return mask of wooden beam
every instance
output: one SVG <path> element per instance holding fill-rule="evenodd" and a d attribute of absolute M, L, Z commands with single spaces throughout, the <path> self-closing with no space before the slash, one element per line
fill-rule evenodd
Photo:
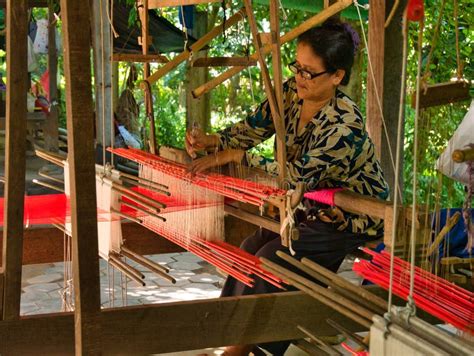
<path fill-rule="evenodd" d="M 2 269 L 0 269 L 0 316 L 3 315 L 3 304 L 4 286 L 4 274 Z"/>
<path fill-rule="evenodd" d="M 49 80 L 48 84 L 49 88 L 49 97 L 48 99 L 51 104 L 49 112 L 46 116 L 45 128 L 44 133 L 45 148 L 47 151 L 58 152 L 58 141 L 59 137 L 58 131 L 59 121 L 58 123 L 59 111 L 58 88 L 57 84 L 58 66 L 58 58 L 56 44 L 56 25 L 52 24 L 55 19 L 53 5 L 52 1 L 48 8 L 48 19 L 49 23 L 48 30 L 48 64 Z"/>
<path fill-rule="evenodd" d="M 315 26 L 322 23 L 330 17 L 336 14 L 352 4 L 353 0 L 340 0 L 333 4 L 316 15 L 307 20 L 281 37 L 281 43 L 282 45 L 296 38 L 302 33 Z M 212 80 L 193 90 L 193 94 L 195 97 L 199 97 L 208 92 L 212 89 L 246 68 L 247 67 L 233 67 Z M 267 56 L 271 51 L 271 45 L 269 44 L 262 48 L 262 54 Z M 258 57 L 255 52 L 250 58 L 257 59 Z"/>
<path fill-rule="evenodd" d="M 469 83 L 462 81 L 458 82 L 449 82 L 430 85 L 424 90 L 422 89 L 420 96 L 420 101 L 419 105 L 420 109 L 452 103 L 461 101 L 471 100 L 470 91 L 470 87 Z M 411 102 L 412 108 L 415 108 L 416 97 L 416 93 L 413 93 Z"/>
<path fill-rule="evenodd" d="M 240 9 L 239 11 L 229 18 L 223 23 L 216 26 L 205 35 L 197 40 L 192 46 L 191 44 L 190 50 L 186 49 L 152 74 L 147 80 L 151 83 L 150 84 L 155 82 L 165 75 L 181 63 L 190 58 L 191 54 L 200 50 L 206 46 L 209 42 L 219 35 L 224 31 L 235 24 L 241 20 L 245 17 L 245 9 Z"/>
<path fill-rule="evenodd" d="M 27 102 L 26 96 L 29 85 L 28 81 L 27 58 L 27 37 L 28 5 L 26 0 L 7 0 L 6 25 L 8 29 L 6 41 L 7 80 L 6 115 L 5 172 L 5 201 L 3 243 L 3 258 L 2 262 L 4 274 L 3 307 L 3 320 L 13 320 L 19 318 L 20 308 L 22 267 L 23 227 L 26 160 L 26 136 Z"/>
<path fill-rule="evenodd" d="M 371 67 L 368 68 L 367 78 L 367 95 L 366 124 L 367 130 L 375 146 L 377 157 L 381 158 L 382 137 L 383 133 L 382 108 L 384 78 L 384 50 L 385 28 L 385 1 L 376 1 L 370 4 L 369 17 L 368 48 Z M 388 152 L 384 153 L 388 155 Z"/>
<path fill-rule="evenodd" d="M 167 7 L 183 6 L 199 4 L 211 3 L 222 2 L 221 0 L 148 0 L 148 9 L 153 9 Z"/>
<path fill-rule="evenodd" d="M 207 57 L 205 58 L 198 58 L 192 61 L 191 66 L 194 67 L 209 67 L 230 66 L 254 66 L 257 64 L 257 60 L 246 57 Z"/>
<path fill-rule="evenodd" d="M 362 331 L 359 326 L 308 296 L 300 292 L 285 293 L 213 299 L 122 308 L 102 311 L 101 315 L 103 354 L 156 354 L 236 344 L 248 344 L 302 338 L 301 332 L 297 329 L 297 325 L 311 325 L 321 336 L 334 334 L 334 330 L 324 321 L 329 317 L 353 331 Z M 62 314 L 32 317 L 26 317 L 16 322 L 0 322 L 0 353 L 8 351 L 12 354 L 28 354 L 32 352 L 47 354 L 70 354 L 74 351 L 73 342 L 73 318 L 71 314 Z M 163 337 L 157 337 L 159 331 L 164 332 Z"/>
<path fill-rule="evenodd" d="M 280 234 L 280 224 L 277 222 L 271 219 L 259 216 L 235 207 L 228 205 L 224 205 L 224 212 L 240 219 L 251 223 L 257 226 L 260 226 L 266 229 L 274 232 Z"/>
<path fill-rule="evenodd" d="M 96 207 L 94 131 L 91 78 L 90 53 L 91 42 L 90 31 L 91 27 L 89 1 L 61 0 L 61 6 L 64 42 L 64 72 L 66 80 L 66 104 L 68 139 L 68 154 L 70 185 L 70 197 L 72 232 L 72 249 L 75 308 L 74 318 L 75 332 L 75 350 L 77 355 L 88 354 L 97 354 L 101 352 L 100 303 L 100 286 L 98 254 L 97 217 Z"/>
<path fill-rule="evenodd" d="M 144 55 L 146 54 L 126 53 L 113 53 L 112 56 L 112 61 L 117 62 L 148 62 L 165 63 L 170 62 L 168 58 L 162 55 L 158 54 L 150 54 Z"/>
<path fill-rule="evenodd" d="M 28 0 L 27 3 L 27 5 L 29 8 L 36 7 L 44 8 L 48 7 L 48 0 Z M 7 5 L 8 0 L 0 0 L 0 8 L 4 8 L 8 6 Z"/>

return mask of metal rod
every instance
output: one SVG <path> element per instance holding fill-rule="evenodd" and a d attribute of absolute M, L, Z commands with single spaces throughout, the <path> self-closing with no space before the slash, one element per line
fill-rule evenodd
<path fill-rule="evenodd" d="M 125 197 L 130 200 L 137 204 L 138 204 L 155 213 L 155 214 L 161 211 L 159 210 L 161 209 L 151 206 L 150 206 L 137 198 L 124 192 L 117 190 L 116 191 L 121 194 L 122 197 Z"/>
<path fill-rule="evenodd" d="M 374 314 L 344 298 L 314 283 L 309 281 L 293 272 L 289 271 L 274 263 L 264 258 L 260 258 L 266 269 L 287 282 L 337 311 L 343 315 L 363 326 L 370 329 L 371 323 L 371 319 Z"/>
<path fill-rule="evenodd" d="M 112 251 L 110 251 L 109 256 L 109 260 L 111 260 L 122 266 L 125 270 L 126 269 L 136 277 L 140 279 L 141 280 L 145 279 L 145 277 L 140 271 L 121 260 L 120 255 Z"/>
<path fill-rule="evenodd" d="M 173 284 L 177 283 L 176 282 L 176 281 L 173 277 L 169 275 L 164 271 L 163 270 L 162 266 L 158 265 L 159 267 L 156 266 L 153 261 L 150 261 L 143 257 L 134 253 L 127 253 L 122 246 L 121 254 L 124 256 L 129 258 L 142 265 L 150 270 L 154 273 L 162 277 L 167 280 Z"/>
<path fill-rule="evenodd" d="M 149 259 L 142 255 L 141 255 L 125 246 L 122 245 L 120 250 L 134 256 L 134 258 L 139 260 L 139 261 L 153 266 L 153 267 L 162 271 L 165 273 L 169 273 L 169 269 L 168 268 L 157 263 Z"/>
<path fill-rule="evenodd" d="M 343 279 L 344 283 L 343 283 L 335 278 L 328 278 L 330 273 L 334 273 L 328 270 L 327 276 L 325 276 L 287 254 L 282 251 L 277 251 L 277 256 L 278 256 L 287 262 L 298 268 L 310 276 L 329 286 L 345 297 L 363 305 L 366 308 L 382 316 L 386 310 L 386 305 L 384 309 L 382 306 L 387 303 L 380 298 Z M 366 299 L 368 294 L 376 298 Z"/>
<path fill-rule="evenodd" d="M 119 271 L 123 273 L 131 279 L 143 286 L 147 285 L 143 282 L 143 281 L 121 265 L 114 260 L 113 260 L 109 258 L 108 262 L 114 267 L 118 269 Z"/>
<path fill-rule="evenodd" d="M 163 189 L 158 188 L 154 187 L 150 184 L 144 184 L 139 181 L 127 178 L 128 177 L 121 177 L 121 180 L 134 185 L 140 187 L 159 193 L 169 196 L 172 194 L 170 192 Z"/>
<path fill-rule="evenodd" d="M 142 224 L 142 220 L 141 220 L 130 215 L 125 213 L 123 213 L 115 209 L 111 208 L 110 211 L 111 213 L 115 214 L 132 221 L 139 224 Z"/>
<path fill-rule="evenodd" d="M 124 192 L 128 194 L 128 195 L 132 195 L 141 200 L 153 206 L 157 206 L 160 208 L 166 208 L 166 205 L 147 196 L 140 193 L 127 188 L 115 182 L 111 181 L 112 187 L 112 188 L 121 192 Z"/>
<path fill-rule="evenodd" d="M 159 219 L 163 221 L 164 222 L 166 222 L 166 219 L 156 214 L 145 209 L 139 207 L 135 205 L 129 203 L 120 199 L 119 202 L 124 205 L 131 208 L 141 212 L 143 213 Z"/>
<path fill-rule="evenodd" d="M 48 155 L 48 154 L 43 153 L 36 151 L 36 154 L 37 156 L 46 160 L 61 167 L 64 167 L 64 162 L 53 157 Z"/>
<path fill-rule="evenodd" d="M 301 259 L 302 263 L 321 275 L 327 278 L 333 282 L 340 287 L 348 290 L 356 294 L 366 300 L 376 305 L 384 310 L 388 309 L 387 308 L 387 302 L 381 298 L 362 288 L 359 288 L 343 278 L 325 268 L 306 258 Z"/>
<path fill-rule="evenodd" d="M 47 188 L 58 191 L 64 193 L 64 189 L 61 188 L 45 182 L 40 181 L 37 179 L 33 179 L 32 182 L 41 186 L 47 187 Z"/>
<path fill-rule="evenodd" d="M 40 176 L 51 180 L 58 183 L 63 184 L 64 184 L 64 181 L 60 179 L 53 177 L 44 173 L 40 171 L 38 173 L 39 177 Z"/>
<path fill-rule="evenodd" d="M 120 176 L 121 178 L 123 177 L 136 181 L 144 182 L 149 184 L 151 185 L 155 185 L 161 188 L 166 189 L 170 189 L 166 185 L 159 183 L 153 181 L 142 177 L 138 177 L 134 175 L 122 172 L 120 172 Z"/>

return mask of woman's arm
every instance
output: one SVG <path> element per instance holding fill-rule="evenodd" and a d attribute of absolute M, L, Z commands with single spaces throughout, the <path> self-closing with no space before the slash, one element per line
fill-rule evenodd
<path fill-rule="evenodd" d="M 246 119 L 235 124 L 215 134 L 219 141 L 219 149 L 226 149 L 230 148 L 235 149 L 247 150 L 270 138 L 275 132 L 273 121 L 268 101 L 266 99 L 255 111 L 252 115 L 249 115 Z"/>

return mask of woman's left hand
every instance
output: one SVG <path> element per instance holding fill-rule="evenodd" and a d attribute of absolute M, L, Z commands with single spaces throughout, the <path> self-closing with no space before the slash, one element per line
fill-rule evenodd
<path fill-rule="evenodd" d="M 208 155 L 193 161 L 190 170 L 192 174 L 196 174 L 202 172 L 211 168 L 224 165 L 230 163 L 230 162 L 241 163 L 244 157 L 245 152 L 243 150 L 233 149 L 225 149 L 227 150 L 220 151 L 214 154 L 208 154 Z"/>

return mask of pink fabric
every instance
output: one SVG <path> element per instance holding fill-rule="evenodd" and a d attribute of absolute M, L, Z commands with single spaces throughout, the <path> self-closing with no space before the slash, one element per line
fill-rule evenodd
<path fill-rule="evenodd" d="M 335 193 L 343 190 L 343 188 L 331 188 L 327 189 L 323 189 L 315 191 L 308 192 L 304 194 L 304 197 L 308 199 L 316 201 L 320 203 L 326 204 L 332 206 L 334 206 L 334 199 Z"/>

